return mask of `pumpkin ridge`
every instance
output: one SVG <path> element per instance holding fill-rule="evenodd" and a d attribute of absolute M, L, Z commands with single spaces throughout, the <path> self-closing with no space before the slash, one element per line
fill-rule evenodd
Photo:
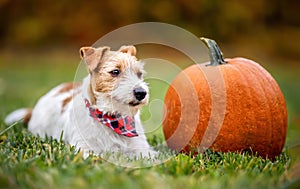
<path fill-rule="evenodd" d="M 273 154 L 279 154 L 284 146 L 286 137 L 287 122 L 286 117 L 287 117 L 285 109 L 281 110 L 283 109 L 273 108 L 276 107 L 279 102 L 280 104 L 279 108 L 280 107 L 286 107 L 284 98 L 282 92 L 279 87 L 279 86 L 276 81 L 266 70 L 260 67 L 256 66 L 255 67 L 253 67 L 257 70 L 252 70 L 256 73 L 259 73 L 261 78 L 262 76 L 263 78 L 264 85 L 269 87 L 272 91 L 269 93 L 274 94 L 278 94 L 276 95 L 266 95 L 270 98 L 269 99 L 268 105 L 270 106 L 271 116 L 272 138 L 271 144 L 277 146 L 276 148 L 272 147 L 269 148 L 272 149 L 279 149 L 281 150 L 277 152 L 273 152 Z M 279 135 L 280 136 L 282 140 L 275 139 L 275 136 L 277 139 Z M 276 125 L 285 125 L 285 127 L 279 127 Z M 250 63 L 254 64 L 256 63 L 252 62 Z M 279 141 L 283 141 L 281 142 L 278 144 Z M 269 105 L 272 103 L 272 106 Z M 273 158 L 275 157 L 271 157 L 269 158 Z"/>
<path fill-rule="evenodd" d="M 199 147 L 200 150 L 206 149 L 213 145 L 217 138 L 218 134 L 221 130 L 225 119 L 226 109 L 226 88 L 224 79 L 221 67 L 217 66 L 207 66 L 203 64 L 198 68 L 201 69 L 202 74 L 205 79 L 208 88 L 209 94 L 209 99 L 210 113 L 209 118 L 206 123 L 205 130 L 203 130 L 203 134 L 201 138 L 201 143 Z M 208 99 L 202 99 L 202 102 L 199 98 L 201 104 L 207 103 Z M 198 96 L 202 95 L 203 97 L 203 92 L 200 90 L 198 90 Z M 195 134 L 200 133 L 199 131 Z"/>
<path fill-rule="evenodd" d="M 238 64 L 238 62 L 234 62 L 234 58 L 232 64 L 233 65 L 235 65 L 231 68 L 237 71 L 239 75 L 239 82 L 241 82 L 243 83 L 242 87 L 244 88 L 245 93 L 240 94 L 243 96 L 247 95 L 246 96 L 246 102 L 241 102 L 247 104 L 245 105 L 249 107 L 244 107 L 245 119 L 246 119 L 245 121 L 246 125 L 241 126 L 244 127 L 248 126 L 247 130 L 248 130 L 252 127 L 257 127 L 256 125 L 252 125 L 252 122 L 254 121 L 250 121 L 250 125 L 247 120 L 255 120 L 255 116 L 253 116 L 252 106 L 253 102 L 253 94 L 251 93 L 251 89 L 247 86 L 252 86 L 249 84 L 253 82 L 251 81 L 249 81 L 248 76 L 249 75 L 245 76 L 245 72 L 247 73 L 244 69 L 246 68 L 237 66 Z M 253 139 L 249 139 L 249 134 L 248 132 L 246 137 L 245 135 L 245 144 L 243 145 L 249 146 L 249 149 L 253 147 L 248 145 L 252 143 L 248 142 L 252 140 Z M 245 150 L 247 150 L 246 148 Z"/>
<path fill-rule="evenodd" d="M 203 65 L 196 65 L 198 64 L 194 65 L 189 69 L 184 70 L 184 73 L 189 76 L 197 74 L 200 70 L 201 74 L 198 75 L 198 77 L 189 77 L 189 79 L 193 84 L 193 85 L 197 84 L 202 87 L 200 88 L 195 87 L 196 89 L 197 97 L 199 105 L 199 108 L 198 125 L 201 124 L 205 129 L 205 131 L 208 129 L 208 125 L 212 112 L 212 93 L 211 88 L 208 81 L 207 76 L 203 69 L 205 69 L 205 67 L 200 67 Z M 197 146 L 200 151 L 206 148 L 206 143 L 208 142 L 203 140 L 205 140 L 205 132 L 201 132 L 201 128 L 197 127 L 195 132 L 194 132 L 192 137 L 189 142 L 191 146 Z M 201 138 L 202 140 L 195 143 L 191 143 L 191 141 L 196 141 L 197 138 Z M 203 94 L 200 90 L 207 90 L 208 92 L 207 94 Z M 189 151 L 189 145 L 188 147 L 183 150 L 185 151 Z M 208 96 L 211 98 L 206 98 L 206 96 Z M 191 74 L 191 73 L 195 73 L 196 74 Z"/>
<path fill-rule="evenodd" d="M 265 125 L 272 125 L 271 127 L 258 128 L 256 129 L 260 131 L 264 130 L 264 131 L 261 137 L 263 137 L 261 146 L 262 145 L 272 144 L 274 142 L 273 139 L 274 138 L 273 134 L 273 123 L 272 118 L 273 116 L 271 111 L 269 95 L 268 94 L 266 88 L 267 87 L 269 88 L 270 86 L 264 84 L 263 81 L 265 77 L 265 76 L 260 74 L 261 72 L 256 70 L 255 68 L 260 65 L 248 64 L 248 61 L 243 64 L 239 61 L 236 65 L 241 68 L 247 71 L 244 71 L 248 74 L 251 74 L 251 78 L 250 75 L 246 77 L 251 83 L 252 84 L 248 86 L 255 86 L 256 91 L 263 93 L 258 97 L 264 98 L 260 101 L 267 107 L 262 107 L 263 108 L 263 112 L 264 112 L 262 115 L 266 124 L 262 124 Z M 262 146 L 261 148 L 259 144 L 256 148 L 266 149 L 266 153 L 263 154 L 273 154 L 273 152 L 271 152 L 272 148 L 271 149 L 269 145 L 267 148 L 263 147 Z M 254 121 L 255 119 L 255 123 L 259 123 L 259 121 L 257 118 L 258 115 L 256 115 Z M 265 118 L 269 118 L 270 119 L 265 119 Z M 258 107 L 256 108 L 262 108 Z M 257 124 L 256 127 L 258 127 Z M 259 95 L 254 95 L 257 96 Z M 257 150 L 260 151 L 262 150 Z"/>
<path fill-rule="evenodd" d="M 240 128 L 241 136 L 239 140 L 240 140 L 240 146 L 249 146 L 249 148 L 243 150 L 247 151 L 251 148 L 250 147 L 249 145 L 251 140 L 248 131 L 251 126 L 252 120 L 253 120 L 252 111 L 248 111 L 248 107 L 250 107 L 252 103 L 251 104 L 252 99 L 251 101 L 252 96 L 249 87 L 248 89 L 249 83 L 249 81 L 245 79 L 244 70 L 238 68 L 233 60 L 226 65 L 227 66 L 222 66 L 222 70 L 223 69 L 226 76 L 225 81 L 229 81 L 231 82 L 227 88 L 228 88 L 228 92 L 231 97 L 227 101 L 231 103 L 232 104 L 227 106 L 231 107 L 235 107 L 228 110 L 232 113 L 230 114 L 236 113 L 234 114 L 238 113 L 241 115 L 237 116 L 234 117 L 236 117 L 235 122 L 238 118 L 239 120 L 239 124 L 237 124 Z M 234 80 L 231 76 L 235 76 Z M 234 95 L 234 99 L 232 99 L 232 95 Z M 236 137 L 238 136 L 233 136 Z"/>
<path fill-rule="evenodd" d="M 268 115 L 270 119 L 268 120 L 270 123 L 271 127 L 267 127 L 269 131 L 270 132 L 267 132 L 271 134 L 270 141 L 268 144 L 267 150 L 267 154 L 271 157 L 268 157 L 272 159 L 274 155 L 272 144 L 273 145 L 278 142 L 273 139 L 275 138 L 274 131 L 274 113 L 272 110 L 272 105 L 270 105 L 273 97 L 270 95 L 268 94 L 274 94 L 274 92 L 268 90 L 271 89 L 272 91 L 272 87 L 274 82 L 270 83 L 265 81 L 267 77 L 265 72 L 262 72 L 262 69 L 257 69 L 259 65 L 257 64 L 252 64 L 251 70 L 250 71 L 254 74 L 258 75 L 257 79 L 261 79 L 259 80 L 258 80 L 261 86 L 263 93 L 264 91 L 264 96 L 267 102 L 266 104 L 268 107 L 266 113 L 268 113 Z"/>
<path fill-rule="evenodd" d="M 198 111 L 191 112 L 187 111 L 194 106 L 201 108 L 207 106 L 200 106 L 197 88 L 193 86 L 195 82 L 205 86 L 206 81 L 202 79 L 197 78 L 197 80 L 189 75 L 195 75 L 192 73 L 198 73 L 198 65 L 194 65 L 193 69 L 185 70 L 177 75 L 172 82 L 166 94 L 165 101 L 165 106 L 170 108 L 166 110 L 165 119 L 163 122 L 164 125 L 168 124 L 171 129 L 163 128 L 164 136 L 165 134 L 167 144 L 174 149 L 179 150 L 177 151 L 183 150 L 188 151 L 189 149 L 185 146 L 198 134 L 202 134 L 196 129 L 200 129 L 196 125 L 193 128 L 193 124 L 201 124 L 201 117 L 204 124 L 209 116 L 210 111 L 199 111 L 201 112 L 200 116 Z M 187 87 L 186 90 L 179 90 L 184 87 Z M 176 140 L 175 141 L 176 137 L 180 137 L 180 140 Z M 189 96 L 183 95 L 187 93 L 191 95 Z M 193 101 L 193 100 L 197 100 L 197 103 Z M 205 99 L 205 96 L 200 98 Z"/>
<path fill-rule="evenodd" d="M 270 112 L 270 117 L 271 125 L 270 123 L 271 133 L 271 140 L 267 149 L 268 149 L 268 151 L 272 150 L 272 146 L 276 144 L 278 142 L 274 140 L 275 136 L 276 136 L 274 132 L 275 132 L 276 127 L 273 126 L 277 123 L 276 122 L 275 117 L 276 115 L 272 109 L 273 106 L 269 105 L 272 103 L 274 97 L 268 94 L 271 92 L 267 92 L 266 88 L 264 87 L 268 86 L 268 89 L 273 91 L 271 93 L 271 94 L 275 94 L 272 86 L 275 83 L 273 82 L 265 82 L 267 77 L 266 77 L 265 73 L 263 73 L 258 70 L 256 73 L 256 74 L 260 75 L 261 81 L 261 85 L 263 86 L 263 90 L 265 94 L 267 100 L 268 110 L 269 114 Z M 267 153 L 271 156 L 273 156 L 274 152 L 269 152 Z M 268 157 L 271 158 L 275 158 L 273 157 Z"/>

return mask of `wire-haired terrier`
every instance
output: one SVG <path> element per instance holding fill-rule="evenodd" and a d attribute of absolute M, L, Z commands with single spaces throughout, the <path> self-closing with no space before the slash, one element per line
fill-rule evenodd
<path fill-rule="evenodd" d="M 89 73 L 82 83 L 65 83 L 58 86 L 53 89 L 45 95 L 41 97 L 33 109 L 20 109 L 15 111 L 8 115 L 5 121 L 8 125 L 20 120 L 28 124 L 28 128 L 34 135 L 44 137 L 48 136 L 59 140 L 60 138 L 74 146 L 79 150 L 83 150 L 84 157 L 88 156 L 90 152 L 101 155 L 107 152 L 118 152 L 133 157 L 153 157 L 157 154 L 148 143 L 140 120 L 139 109 L 148 102 L 149 96 L 149 90 L 146 83 L 143 80 L 144 69 L 143 68 L 144 64 L 135 57 L 137 49 L 133 46 L 123 46 L 117 51 L 111 51 L 109 47 L 94 48 L 92 47 L 81 47 L 80 54 L 88 69 Z"/>

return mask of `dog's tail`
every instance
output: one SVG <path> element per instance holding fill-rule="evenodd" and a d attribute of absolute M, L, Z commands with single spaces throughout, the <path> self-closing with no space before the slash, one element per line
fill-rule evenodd
<path fill-rule="evenodd" d="M 5 118 L 4 122 L 8 125 L 14 124 L 16 122 L 20 122 L 24 124 L 28 124 L 28 123 L 30 120 L 32 112 L 32 109 L 28 108 L 21 108 L 23 109 L 18 109 L 12 112 Z"/>

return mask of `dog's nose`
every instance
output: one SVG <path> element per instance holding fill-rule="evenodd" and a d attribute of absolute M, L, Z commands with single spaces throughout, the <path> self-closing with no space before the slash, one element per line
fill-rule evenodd
<path fill-rule="evenodd" d="M 147 94 L 146 90 L 140 87 L 139 88 L 135 88 L 133 91 L 135 98 L 140 101 L 144 99 Z"/>

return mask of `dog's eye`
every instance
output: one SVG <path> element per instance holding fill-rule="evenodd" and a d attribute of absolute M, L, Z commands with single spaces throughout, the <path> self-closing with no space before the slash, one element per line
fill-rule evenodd
<path fill-rule="evenodd" d="M 120 74 L 120 70 L 116 69 L 114 70 L 113 70 L 109 72 L 111 75 L 111 76 L 116 77 Z"/>
<path fill-rule="evenodd" d="M 138 72 L 137 75 L 138 78 L 141 79 L 143 74 L 142 72 Z"/>

